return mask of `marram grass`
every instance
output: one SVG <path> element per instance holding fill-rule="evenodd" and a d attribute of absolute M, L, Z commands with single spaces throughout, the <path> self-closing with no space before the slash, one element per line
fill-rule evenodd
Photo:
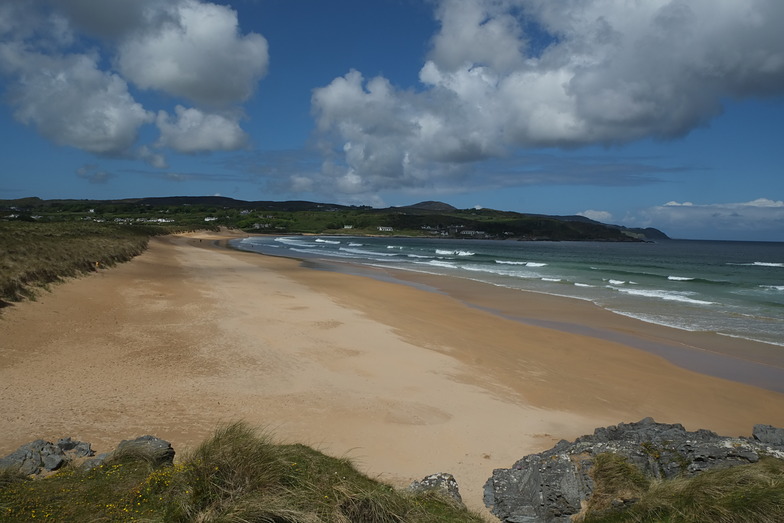
<path fill-rule="evenodd" d="M 172 466 L 153 468 L 143 455 L 126 455 L 90 471 L 85 471 L 76 466 L 68 467 L 46 479 L 28 480 L 8 470 L 0 475 L 0 521 L 108 522 L 113 521 L 233 523 L 248 522 L 271 523 L 368 523 L 483 522 L 482 518 L 441 495 L 433 493 L 415 494 L 400 491 L 370 478 L 357 471 L 348 460 L 329 457 L 303 445 L 276 445 L 267 435 L 261 434 L 241 422 L 218 428 L 214 435 Z"/>
<path fill-rule="evenodd" d="M 608 502 L 589 505 L 586 523 L 784 523 L 784 461 L 769 457 L 762 458 L 758 463 L 708 471 L 695 476 L 666 480 L 647 482 L 636 468 L 621 457 L 606 458 L 603 464 L 594 471 L 594 480 L 605 501 L 611 499 L 637 499 L 625 509 L 611 509 Z"/>
<path fill-rule="evenodd" d="M 149 225 L 130 225 L 88 222 L 46 222 L 0 221 L 0 306 L 25 299 L 35 299 L 36 294 L 49 285 L 69 277 L 74 277 L 130 260 L 144 251 L 151 236 L 175 232 L 184 228 Z"/>

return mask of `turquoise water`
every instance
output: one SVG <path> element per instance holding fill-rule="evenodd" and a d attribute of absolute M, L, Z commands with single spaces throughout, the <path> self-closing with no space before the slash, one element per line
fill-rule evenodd
<path fill-rule="evenodd" d="M 588 300 L 610 311 L 649 322 L 691 331 L 702 331 L 767 343 L 784 347 L 784 243 L 671 240 L 654 243 L 548 242 L 309 236 L 251 237 L 231 242 L 236 248 L 274 255 L 306 259 L 320 259 L 458 277 L 505 287 Z"/>

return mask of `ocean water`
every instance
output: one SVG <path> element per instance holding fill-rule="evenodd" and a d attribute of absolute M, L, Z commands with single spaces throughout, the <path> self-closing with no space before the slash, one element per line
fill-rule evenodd
<path fill-rule="evenodd" d="M 308 236 L 264 237 L 235 240 L 231 244 L 239 249 L 292 258 L 323 260 L 452 276 L 510 288 L 588 300 L 610 311 L 648 322 L 691 331 L 705 331 L 784 347 L 784 243 L 672 240 L 653 243 L 556 242 L 520 242 L 514 241 Z"/>

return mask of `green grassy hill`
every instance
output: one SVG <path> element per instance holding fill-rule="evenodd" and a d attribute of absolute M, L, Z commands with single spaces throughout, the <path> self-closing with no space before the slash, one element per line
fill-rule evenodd
<path fill-rule="evenodd" d="M 33 198 L 0 201 L 0 219 L 42 222 L 83 221 L 122 224 L 167 224 L 192 228 L 206 225 L 238 228 L 248 231 L 282 234 L 388 234 L 413 236 L 564 241 L 641 241 L 668 238 L 662 232 L 654 229 L 632 229 L 620 226 L 604 224 L 579 216 L 550 216 L 484 209 L 458 209 L 440 202 L 422 202 L 411 206 L 376 209 L 365 206 L 350 206 L 302 201 L 275 202 L 269 201 L 248 202 L 224 197 L 167 197 L 117 200 L 44 200 Z"/>

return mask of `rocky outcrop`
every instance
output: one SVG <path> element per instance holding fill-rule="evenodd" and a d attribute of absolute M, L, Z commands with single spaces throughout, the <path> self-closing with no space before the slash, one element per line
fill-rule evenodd
<path fill-rule="evenodd" d="M 649 417 L 639 422 L 595 429 L 593 435 L 582 436 L 573 442 L 562 441 L 550 450 L 524 457 L 508 469 L 496 469 L 485 485 L 484 503 L 504 523 L 567 522 L 581 511 L 595 488 L 591 473 L 595 456 L 605 453 L 619 454 L 650 478 L 666 479 L 681 475 L 693 475 L 709 469 L 727 467 L 756 462 L 763 455 L 771 455 L 784 459 L 784 430 L 766 425 L 755 425 L 752 438 L 734 438 L 720 436 L 709 430 L 686 431 L 681 424 L 658 424 Z"/>
<path fill-rule="evenodd" d="M 412 482 L 406 490 L 416 493 L 423 492 L 435 491 L 453 500 L 457 503 L 462 506 L 463 502 L 459 491 L 458 484 L 453 475 L 448 473 L 435 473 L 427 476 L 421 480 Z"/>
<path fill-rule="evenodd" d="M 15 451 L 0 459 L 0 469 L 15 469 L 25 475 L 39 475 L 58 470 L 66 463 L 81 458 L 88 458 L 95 455 L 89 443 L 73 440 L 69 437 L 61 439 L 56 443 L 38 440 L 22 445 Z M 130 440 L 123 440 L 114 451 L 101 454 L 83 462 L 82 466 L 88 469 L 101 465 L 105 460 L 129 454 L 148 460 L 155 467 L 173 463 L 175 452 L 170 443 L 161 439 L 149 435 Z"/>
<path fill-rule="evenodd" d="M 48 442 L 41 439 L 22 445 L 14 452 L 0 459 L 0 469 L 9 468 L 18 468 L 19 472 L 26 475 L 36 475 L 57 470 L 65 463 L 74 459 L 91 456 L 94 454 L 89 443 L 73 440 L 69 437 L 60 439 L 57 443 Z"/>
<path fill-rule="evenodd" d="M 766 425 L 759 424 L 754 426 L 752 434 L 752 438 L 758 442 L 778 448 L 784 448 L 784 429 Z"/>

